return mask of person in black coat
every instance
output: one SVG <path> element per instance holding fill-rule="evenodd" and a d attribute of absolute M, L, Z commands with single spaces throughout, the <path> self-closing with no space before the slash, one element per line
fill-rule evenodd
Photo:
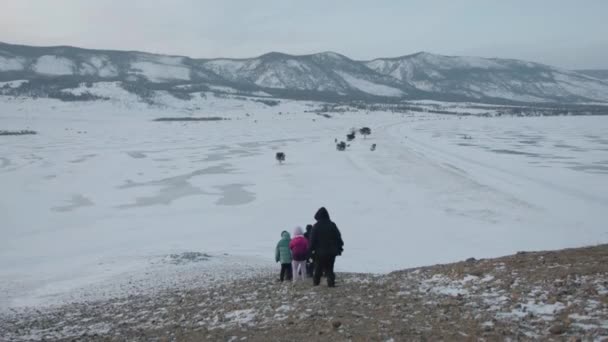
<path fill-rule="evenodd" d="M 313 255 L 309 254 L 306 261 L 306 275 L 311 278 L 313 277 L 314 263 Z M 304 236 L 310 244 L 310 236 L 312 229 L 313 226 L 309 223 L 306 227 L 306 231 L 304 234 Z"/>
<path fill-rule="evenodd" d="M 308 224 L 305 229 L 305 233 L 303 235 L 309 242 L 310 240 L 310 236 L 313 226 L 314 225 Z"/>
<path fill-rule="evenodd" d="M 334 265 L 336 257 L 342 253 L 344 244 L 339 230 L 335 223 L 331 221 L 328 211 L 323 207 L 317 211 L 314 217 L 316 222 L 311 231 L 309 245 L 309 253 L 315 255 L 314 271 L 313 278 L 313 284 L 316 286 L 320 284 L 321 275 L 324 273 L 327 277 L 327 283 L 329 287 L 335 287 L 335 282 Z"/>

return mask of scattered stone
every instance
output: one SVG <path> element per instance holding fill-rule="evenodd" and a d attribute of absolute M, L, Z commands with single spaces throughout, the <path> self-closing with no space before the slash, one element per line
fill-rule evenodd
<path fill-rule="evenodd" d="M 560 335 L 565 333 L 567 329 L 566 328 L 563 324 L 556 324 L 552 326 L 551 327 L 549 330 L 550 333 L 554 335 Z"/>

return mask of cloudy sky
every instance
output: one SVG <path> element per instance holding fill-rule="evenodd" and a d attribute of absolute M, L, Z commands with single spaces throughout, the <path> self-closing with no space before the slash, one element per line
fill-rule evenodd
<path fill-rule="evenodd" d="M 471 55 L 525 59 L 568 68 L 608 68 L 608 0 L 430 0 L 418 1 L 396 0 L 188 0 L 2 0 L 0 15 L 0 41 L 32 45 L 71 45 L 89 48 L 136 50 L 201 57 L 252 57 L 271 51 L 301 54 L 332 50 L 356 59 L 399 56 L 424 51 L 448 55 Z"/>

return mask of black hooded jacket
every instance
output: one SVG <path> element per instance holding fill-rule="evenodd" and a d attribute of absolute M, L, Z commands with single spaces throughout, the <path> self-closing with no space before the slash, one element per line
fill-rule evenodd
<path fill-rule="evenodd" d="M 317 222 L 315 224 L 312 229 L 309 246 L 310 252 L 313 252 L 318 255 L 330 255 L 335 256 L 341 254 L 344 244 L 339 230 L 335 223 L 331 221 L 328 211 L 323 207 L 317 211 L 314 217 Z"/>

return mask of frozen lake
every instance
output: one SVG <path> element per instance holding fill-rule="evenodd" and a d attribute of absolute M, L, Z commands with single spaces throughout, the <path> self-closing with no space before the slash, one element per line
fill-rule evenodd
<path fill-rule="evenodd" d="M 285 101 L 278 107 L 218 100 L 203 110 L 230 120 L 207 122 L 153 122 L 155 118 L 174 115 L 160 110 L 116 109 L 108 105 L 87 104 L 50 106 L 43 101 L 29 104 L 3 103 L 0 112 L 1 129 L 36 129 L 37 135 L 0 137 L 0 291 L 5 299 L 0 306 L 35 305 L 79 288 L 143 270 L 173 255 L 208 255 L 211 259 L 229 255 L 255 265 L 273 265 L 274 248 L 282 230 L 313 223 L 315 209 L 325 205 L 344 235 L 345 251 L 336 264 L 340 271 L 387 272 L 403 268 L 465 259 L 496 256 L 523 250 L 560 248 L 607 242 L 608 233 L 608 117 L 483 118 L 428 115 L 405 115 L 379 112 L 334 114 L 328 119 L 306 112 L 311 104 Z M 351 127 L 371 126 L 373 134 L 366 139 L 358 137 L 345 152 L 335 151 L 334 138 L 342 139 Z M 286 152 L 287 161 L 281 166 L 273 159 L 277 151 Z M 379 147 L 373 152 L 369 151 L 373 142 Z"/>

